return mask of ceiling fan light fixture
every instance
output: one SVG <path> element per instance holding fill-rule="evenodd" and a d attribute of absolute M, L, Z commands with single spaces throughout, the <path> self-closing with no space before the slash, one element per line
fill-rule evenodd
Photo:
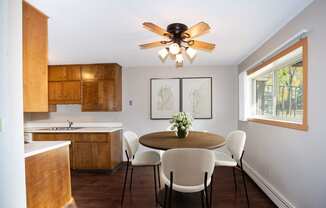
<path fill-rule="evenodd" d="M 197 53 L 198 52 L 194 49 L 189 47 L 186 49 L 186 53 L 191 60 L 194 59 Z"/>
<path fill-rule="evenodd" d="M 169 53 L 168 49 L 166 48 L 161 49 L 158 53 L 159 55 L 159 57 L 163 60 L 165 60 Z"/>
<path fill-rule="evenodd" d="M 139 46 L 143 49 L 158 47 L 163 46 L 164 48 L 158 51 L 158 55 L 163 63 L 169 56 L 175 61 L 176 61 L 177 67 L 182 67 L 184 61 L 183 54 L 185 54 L 192 64 L 192 62 L 197 55 L 197 50 L 201 50 L 203 51 L 210 52 L 215 49 L 215 44 L 207 42 L 193 39 L 205 34 L 210 30 L 210 26 L 204 22 L 200 22 L 190 27 L 184 24 L 180 23 L 173 23 L 168 25 L 165 29 L 153 23 L 149 22 L 144 22 L 143 24 L 146 29 L 159 35 L 164 37 L 166 40 L 156 41 L 146 44 L 142 44 Z"/>
<path fill-rule="evenodd" d="M 175 43 L 174 43 L 169 46 L 169 50 L 171 54 L 175 55 L 179 54 L 181 49 L 180 48 L 179 44 Z"/>

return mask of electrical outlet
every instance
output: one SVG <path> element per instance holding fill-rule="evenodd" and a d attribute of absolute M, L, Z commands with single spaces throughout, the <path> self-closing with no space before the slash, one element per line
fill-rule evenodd
<path fill-rule="evenodd" d="M 132 106 L 133 105 L 133 101 L 131 100 L 129 100 L 129 106 Z"/>

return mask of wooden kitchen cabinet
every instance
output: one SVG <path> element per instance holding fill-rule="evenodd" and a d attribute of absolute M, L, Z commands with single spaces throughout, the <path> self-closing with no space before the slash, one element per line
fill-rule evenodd
<path fill-rule="evenodd" d="M 82 65 L 81 69 L 82 77 L 82 111 L 122 111 L 122 76 L 121 67 L 117 64 L 94 64 L 92 65 Z"/>
<path fill-rule="evenodd" d="M 121 164 L 123 160 L 122 155 L 122 150 L 123 146 L 122 141 L 122 130 L 117 131 L 112 132 L 109 134 L 110 138 L 110 163 L 109 167 L 111 167 L 111 169 L 117 167 Z"/>
<path fill-rule="evenodd" d="M 81 85 L 80 81 L 67 81 L 59 82 L 61 81 L 57 81 L 53 82 L 49 82 L 49 104 L 80 104 L 81 102 Z"/>
<path fill-rule="evenodd" d="M 49 88 L 48 90 L 49 94 L 48 99 L 50 104 L 81 104 L 81 74 L 80 65 L 57 65 L 55 66 L 49 66 L 48 69 Z"/>
<path fill-rule="evenodd" d="M 24 112 L 48 112 L 48 43 L 48 17 L 35 8 L 23 0 L 23 84 Z"/>
<path fill-rule="evenodd" d="M 54 81 L 76 81 L 81 80 L 81 66 L 79 65 L 54 65 L 48 67 L 48 76 L 49 82 Z"/>
<path fill-rule="evenodd" d="M 117 131 L 109 133 L 88 133 L 78 134 L 73 145 L 74 159 L 74 167 L 77 169 L 113 169 L 119 165 L 122 161 L 122 138 L 121 131 Z"/>
<path fill-rule="evenodd" d="M 112 132 L 108 133 L 33 133 L 33 141 L 72 141 L 69 149 L 70 153 L 70 165 L 72 169 L 81 170 L 111 170 L 117 167 L 121 164 L 122 160 L 122 130 Z"/>
<path fill-rule="evenodd" d="M 94 111 L 92 112 L 101 111 L 122 111 L 122 74 L 120 65 L 114 63 L 110 64 L 93 64 L 71 65 L 53 65 L 48 67 L 49 91 L 49 104 L 81 104 L 81 108 L 83 112 Z"/>
<path fill-rule="evenodd" d="M 114 84 L 112 80 L 95 80 L 91 81 L 83 81 L 82 84 L 82 95 L 83 93 L 82 102 L 82 111 L 114 111 L 115 109 L 114 96 Z"/>
<path fill-rule="evenodd" d="M 115 75 L 121 68 L 121 66 L 117 64 L 87 64 L 81 66 L 82 74 L 82 80 L 96 80 L 103 79 L 101 80 L 115 79 Z"/>
<path fill-rule="evenodd" d="M 77 169 L 109 169 L 110 167 L 110 155 L 109 153 L 110 149 L 110 145 L 108 142 L 104 143 L 92 142 L 77 142 L 73 144 L 74 160 L 74 167 Z"/>

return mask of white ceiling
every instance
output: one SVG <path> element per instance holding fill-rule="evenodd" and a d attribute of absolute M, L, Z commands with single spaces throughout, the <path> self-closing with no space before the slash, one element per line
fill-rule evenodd
<path fill-rule="evenodd" d="M 108 62 L 116 62 L 124 66 L 150 66 L 163 65 L 157 55 L 159 48 L 143 50 L 139 49 L 138 44 L 159 40 L 158 36 L 142 28 L 142 22 L 151 21 L 165 28 L 169 23 L 178 22 L 184 23 L 190 26 L 200 21 L 205 21 L 212 27 L 211 32 L 199 38 L 206 41 L 216 43 L 216 48 L 212 53 L 200 52 L 192 65 L 236 65 L 269 37 L 314 0 L 177 0 L 95 0 L 91 1 L 81 0 L 27 0 L 49 16 L 49 64 L 85 63 Z M 169 59 L 164 65 L 175 65 Z M 190 65 L 187 60 L 185 65 Z"/>

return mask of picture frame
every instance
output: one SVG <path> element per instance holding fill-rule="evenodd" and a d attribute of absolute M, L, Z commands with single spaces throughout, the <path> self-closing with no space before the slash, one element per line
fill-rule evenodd
<path fill-rule="evenodd" d="M 182 105 L 181 109 L 182 111 L 191 113 L 194 119 L 212 119 L 213 115 L 212 102 L 213 102 L 212 93 L 212 77 L 187 77 L 181 79 L 181 105 Z"/>
<path fill-rule="evenodd" d="M 179 78 L 151 78 L 150 81 L 150 120 L 167 120 L 172 118 L 173 114 L 180 112 L 181 110 L 181 81 Z"/>

